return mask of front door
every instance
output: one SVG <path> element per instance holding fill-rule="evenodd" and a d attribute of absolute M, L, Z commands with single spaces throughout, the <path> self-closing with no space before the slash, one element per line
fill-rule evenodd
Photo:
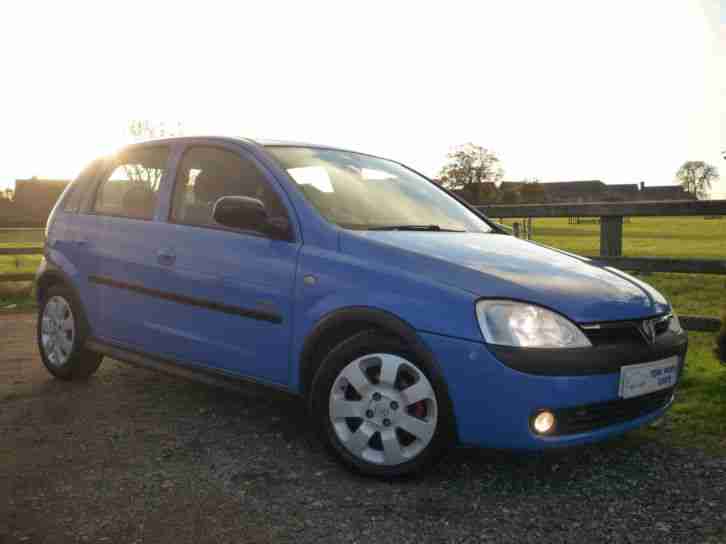
<path fill-rule="evenodd" d="M 292 216 L 284 191 L 259 163 L 237 148 L 193 146 L 186 149 L 178 166 L 168 222 L 158 224 L 162 231 L 156 251 L 159 267 L 166 271 L 164 285 L 159 291 L 154 312 L 145 316 L 145 326 L 164 338 L 157 347 L 176 360 L 208 366 L 229 373 L 282 385 L 287 384 L 294 279 L 300 242 L 290 221 Z M 263 232 L 233 230 L 217 224 L 212 217 L 213 204 L 221 197 L 230 195 L 252 196 L 261 200 L 277 225 L 288 225 L 288 235 L 271 236 Z"/>

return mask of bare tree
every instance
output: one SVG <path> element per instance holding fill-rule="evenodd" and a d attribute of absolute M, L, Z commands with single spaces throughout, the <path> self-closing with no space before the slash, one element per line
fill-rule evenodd
<path fill-rule="evenodd" d="M 686 161 L 679 169 L 676 174 L 676 177 L 685 191 L 694 195 L 699 199 L 703 199 L 707 198 L 711 188 L 712 183 L 719 178 L 718 171 L 716 167 L 702 161 Z"/>
<path fill-rule="evenodd" d="M 128 129 L 129 133 L 135 141 L 141 141 L 151 139 L 179 136 L 184 134 L 183 126 L 181 122 L 177 122 L 175 128 L 170 128 L 163 122 L 157 122 L 146 120 L 131 120 L 128 125 Z"/>

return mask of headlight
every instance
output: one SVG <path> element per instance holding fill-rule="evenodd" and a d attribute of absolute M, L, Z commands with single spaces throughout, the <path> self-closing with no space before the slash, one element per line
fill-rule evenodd
<path fill-rule="evenodd" d="M 673 311 L 669 320 L 668 327 L 670 331 L 677 334 L 682 334 L 683 330 L 679 320 L 675 312 Z"/>
<path fill-rule="evenodd" d="M 480 300 L 476 306 L 477 316 L 483 337 L 487 343 L 516 347 L 533 348 L 567 348 L 590 347 L 591 343 L 579 328 L 567 319 L 553 312 L 541 307 L 530 304 L 506 300 Z"/>

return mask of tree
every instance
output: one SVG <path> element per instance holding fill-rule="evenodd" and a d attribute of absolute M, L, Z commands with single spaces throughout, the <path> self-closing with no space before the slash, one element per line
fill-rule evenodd
<path fill-rule="evenodd" d="M 713 182 L 719 178 L 718 171 L 716 167 L 702 161 L 686 161 L 679 169 L 676 174 L 677 179 L 686 192 L 690 193 L 701 199 L 707 198 Z"/>
<path fill-rule="evenodd" d="M 499 164 L 499 160 L 493 152 L 472 143 L 468 143 L 456 148 L 447 155 L 447 162 L 440 171 L 439 177 L 443 186 L 449 189 L 458 190 L 464 189 L 473 184 L 496 183 L 500 181 L 503 175 L 503 171 Z"/>

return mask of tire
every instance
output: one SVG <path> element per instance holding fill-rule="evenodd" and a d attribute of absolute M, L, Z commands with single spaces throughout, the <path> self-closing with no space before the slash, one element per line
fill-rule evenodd
<path fill-rule="evenodd" d="M 102 355 L 88 350 L 83 347 L 88 334 L 88 327 L 79 302 L 71 289 L 63 285 L 57 285 L 48 289 L 40 305 L 37 323 L 37 340 L 41 358 L 47 370 L 55 377 L 65 380 L 85 380 L 98 369 L 102 359 Z"/>
<path fill-rule="evenodd" d="M 400 340 L 377 331 L 366 331 L 353 336 L 333 348 L 317 370 L 312 383 L 309 400 L 311 413 L 322 439 L 333 456 L 351 470 L 364 475 L 390 479 L 416 474 L 436 463 L 455 442 L 455 424 L 452 406 L 443 379 L 436 370 L 421 360 Z"/>

